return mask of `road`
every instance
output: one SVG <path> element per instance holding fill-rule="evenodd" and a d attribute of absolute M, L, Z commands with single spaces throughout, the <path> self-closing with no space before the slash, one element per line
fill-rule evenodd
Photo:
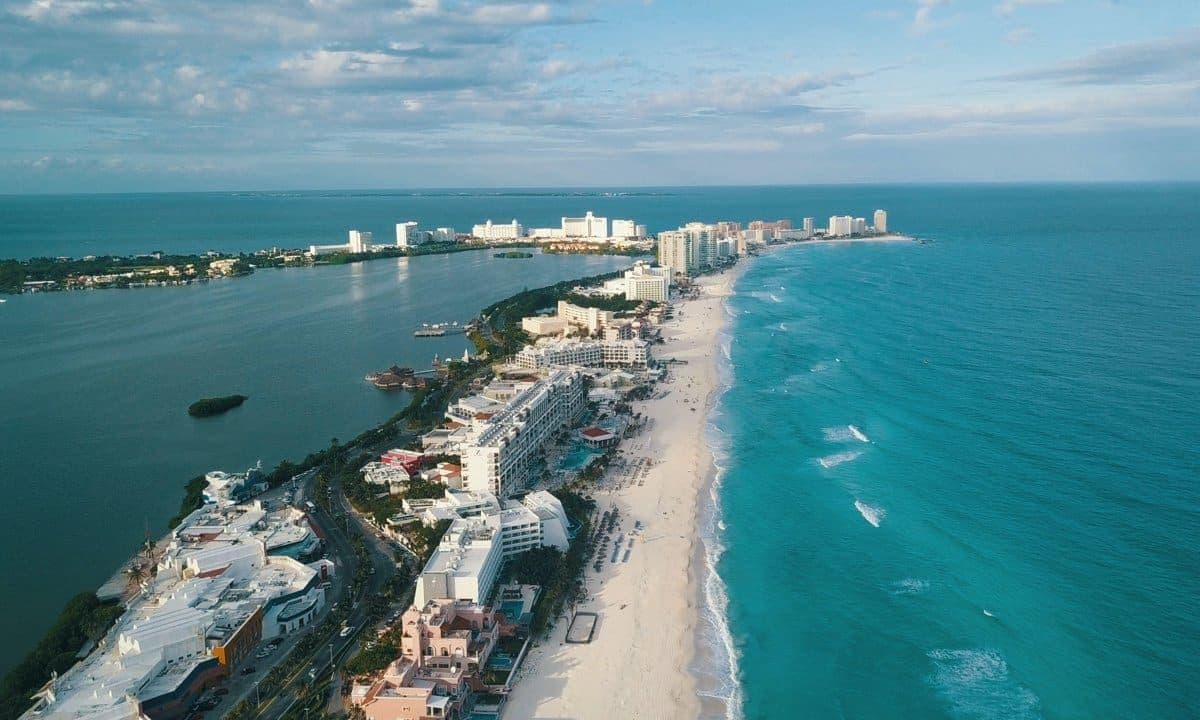
<path fill-rule="evenodd" d="M 277 720 L 285 717 L 303 696 L 303 688 L 314 683 L 309 671 L 314 669 L 317 681 L 332 677 L 353 652 L 365 627 L 370 604 L 366 599 L 379 595 L 390 582 L 395 572 L 395 562 L 390 548 L 358 521 L 346 523 L 349 531 L 365 536 L 368 558 L 374 572 L 358 596 L 350 599 L 352 610 L 345 624 L 354 629 L 344 637 L 335 636 L 330 644 L 316 649 L 274 695 L 262 697 L 257 720 Z M 315 510 L 308 510 L 309 519 L 326 543 L 326 551 L 335 561 L 337 573 L 333 580 L 327 600 L 332 605 L 341 601 L 358 568 L 358 561 L 348 534 L 335 514 L 353 518 L 340 487 L 330 484 L 333 514 L 325 510 L 313 496 L 316 472 L 309 472 L 303 480 L 302 492 L 295 500 L 299 505 L 302 497 L 314 500 Z"/>

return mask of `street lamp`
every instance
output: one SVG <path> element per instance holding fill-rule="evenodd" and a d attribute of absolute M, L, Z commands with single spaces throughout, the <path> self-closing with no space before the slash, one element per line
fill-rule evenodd
<path fill-rule="evenodd" d="M 259 685 L 259 681 L 255 681 L 254 686 L 256 698 L 256 706 L 262 705 L 261 704 Z"/>
<path fill-rule="evenodd" d="M 330 642 L 329 646 L 330 652 L 331 676 L 331 682 L 333 682 L 335 675 L 334 652 L 334 643 Z"/>

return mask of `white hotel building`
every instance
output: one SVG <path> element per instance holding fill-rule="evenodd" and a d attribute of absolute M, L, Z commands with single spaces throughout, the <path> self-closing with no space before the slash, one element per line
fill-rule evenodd
<path fill-rule="evenodd" d="M 472 236 L 478 239 L 487 240 L 514 240 L 522 238 L 524 234 L 524 227 L 515 218 L 510 224 L 495 224 L 489 219 L 483 224 L 473 225 Z"/>
<path fill-rule="evenodd" d="M 548 377 L 516 395 L 504 409 L 481 423 L 471 427 L 461 449 L 463 487 L 473 492 L 488 493 L 504 497 L 520 487 L 533 457 L 551 435 L 582 412 L 587 400 L 582 374 L 576 370 L 560 369 L 550 373 Z"/>
<path fill-rule="evenodd" d="M 693 222 L 673 231 L 666 231 L 659 234 L 658 261 L 659 265 L 669 269 L 669 273 L 690 274 L 714 266 L 722 254 L 719 235 L 716 226 L 698 222 Z M 730 249 L 726 247 L 725 254 L 729 254 Z"/>
<path fill-rule="evenodd" d="M 503 563 L 511 557 L 538 547 L 549 546 L 566 551 L 569 545 L 569 523 L 561 502 L 550 493 L 543 491 L 530 493 L 520 502 L 509 500 L 502 503 L 492 494 L 447 490 L 446 495 L 422 513 L 424 523 L 433 524 L 440 520 L 451 520 L 451 524 L 423 570 L 416 584 L 414 604 L 420 608 L 431 599 L 468 600 L 479 604 L 487 601 Z"/>
<path fill-rule="evenodd" d="M 594 216 L 592 211 L 587 211 L 584 217 L 579 218 L 561 217 L 562 236 L 567 239 L 575 238 L 584 239 L 608 239 L 608 218 Z"/>
<path fill-rule="evenodd" d="M 639 301 L 668 302 L 670 281 L 670 274 L 668 269 L 664 267 L 652 267 L 644 262 L 638 262 L 620 278 L 604 282 L 604 287 L 606 292 L 622 294 L 627 300 Z"/>
<path fill-rule="evenodd" d="M 619 340 L 570 340 L 542 341 L 535 345 L 527 345 L 515 355 L 514 364 L 525 369 L 538 369 L 555 366 L 624 367 L 645 368 L 650 362 L 649 343 L 639 339 Z"/>

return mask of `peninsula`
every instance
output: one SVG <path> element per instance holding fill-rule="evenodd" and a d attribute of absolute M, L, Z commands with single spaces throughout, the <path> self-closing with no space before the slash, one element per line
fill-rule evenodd
<path fill-rule="evenodd" d="M 476 352 L 438 363 L 425 383 L 410 383 L 412 398 L 406 410 L 343 445 L 336 440 L 298 463 L 282 462 L 271 472 L 211 473 L 193 480 L 170 535 L 145 547 L 97 593 L 101 601 L 121 600 L 127 610 L 103 609 L 95 645 L 78 664 L 65 657 L 39 691 L 36 659 L 27 660 L 7 702 L 15 708 L 33 694 L 34 706 L 24 717 L 176 720 L 204 710 L 232 720 L 296 716 L 334 708 L 383 720 L 462 716 L 603 718 L 634 715 L 691 718 L 710 711 L 691 672 L 706 570 L 698 529 L 701 493 L 714 480 L 714 463 L 703 433 L 716 393 L 717 340 L 726 320 L 723 304 L 750 258 L 789 241 L 889 239 L 876 212 L 876 230 L 852 220 L 847 234 L 801 230 L 807 237 L 789 237 L 790 223 L 690 223 L 658 236 L 658 263 L 637 262 L 627 270 L 525 291 L 488 306 L 465 328 Z M 200 400 L 188 412 L 215 415 L 246 400 L 238 395 Z M 172 599 L 195 596 L 205 601 L 181 610 Z M 415 372 L 396 367 L 387 370 L 403 384 Z M 655 683 L 625 684 L 630 676 L 655 676 Z M 653 616 L 653 640 L 639 628 Z M 187 612 L 188 623 L 175 623 L 173 612 Z M 97 677 L 110 692 L 95 696 Z M 177 664 L 161 672 L 169 651 Z"/>

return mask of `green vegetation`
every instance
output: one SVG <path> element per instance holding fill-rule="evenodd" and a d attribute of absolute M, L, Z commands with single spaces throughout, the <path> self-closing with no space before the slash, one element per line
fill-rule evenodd
<path fill-rule="evenodd" d="M 168 522 L 168 528 L 176 528 L 188 514 L 201 507 L 203 503 L 203 491 L 208 483 L 203 476 L 197 476 L 189 481 L 185 487 L 185 495 L 181 503 L 179 513 Z"/>
<path fill-rule="evenodd" d="M 588 552 L 588 539 L 591 533 L 590 516 L 594 508 L 594 502 L 566 489 L 553 491 L 577 526 L 576 534 L 565 555 L 550 547 L 531 551 L 513 560 L 511 567 L 512 576 L 520 582 L 528 582 L 542 586 L 542 594 L 535 608 L 530 628 L 533 636 L 546 635 L 554 618 L 560 614 L 568 603 L 573 604 L 578 599 L 581 589 L 580 578 L 586 564 Z"/>
<path fill-rule="evenodd" d="M 47 634 L 0 682 L 0 720 L 14 720 L 31 706 L 30 696 L 46 682 L 51 672 L 63 673 L 75 663 L 77 654 L 85 645 L 100 640 L 125 609 L 115 602 L 100 602 L 92 592 L 78 594 L 68 602 Z"/>
<path fill-rule="evenodd" d="M 169 255 L 157 252 L 148 255 L 128 256 L 98 256 L 85 259 L 40 257 L 21 260 L 14 259 L 0 260 L 0 293 L 20 293 L 25 281 L 50 281 L 63 285 L 69 277 L 85 275 L 117 275 L 135 272 L 139 277 L 114 279 L 109 286 L 126 287 L 132 283 L 147 280 L 169 280 L 207 277 L 209 265 L 216 259 L 237 259 L 232 274 L 244 274 L 253 272 L 255 266 L 272 264 L 268 258 L 243 254 Z M 191 265 L 191 272 L 174 279 L 165 275 L 165 269 L 172 266 L 183 272 Z"/>
<path fill-rule="evenodd" d="M 507 259 L 526 259 L 534 257 L 534 253 L 515 251 L 504 252 L 496 253 L 493 257 Z"/>
<path fill-rule="evenodd" d="M 549 254 L 573 254 L 596 255 L 616 255 L 633 257 L 653 254 L 655 250 L 651 247 L 619 247 L 606 244 L 590 244 L 583 246 L 577 243 L 568 244 L 548 244 L 543 247 L 543 252 Z"/>
<path fill-rule="evenodd" d="M 580 307 L 597 308 L 604 311 L 621 312 L 630 312 L 637 309 L 642 301 L 629 300 L 620 295 L 610 296 L 591 296 L 575 294 L 570 294 L 565 299 L 569 302 Z"/>
<path fill-rule="evenodd" d="M 222 414 L 243 404 L 248 396 L 235 394 L 233 395 L 210 398 L 204 398 L 191 404 L 188 409 L 188 414 L 194 417 L 208 417 Z"/>
<path fill-rule="evenodd" d="M 379 642 L 373 645 L 364 648 L 344 665 L 344 671 L 351 676 L 367 675 L 383 670 L 400 655 L 397 646 L 384 642 Z"/>
<path fill-rule="evenodd" d="M 594 284 L 620 276 L 620 270 L 599 275 L 561 282 L 554 285 L 523 291 L 491 305 L 482 311 L 485 327 L 480 331 L 472 332 L 469 336 L 479 352 L 487 352 L 491 358 L 507 357 L 516 353 L 530 339 L 521 328 L 522 317 L 536 314 L 539 310 L 556 305 L 558 300 L 568 298 L 576 286 Z"/>

